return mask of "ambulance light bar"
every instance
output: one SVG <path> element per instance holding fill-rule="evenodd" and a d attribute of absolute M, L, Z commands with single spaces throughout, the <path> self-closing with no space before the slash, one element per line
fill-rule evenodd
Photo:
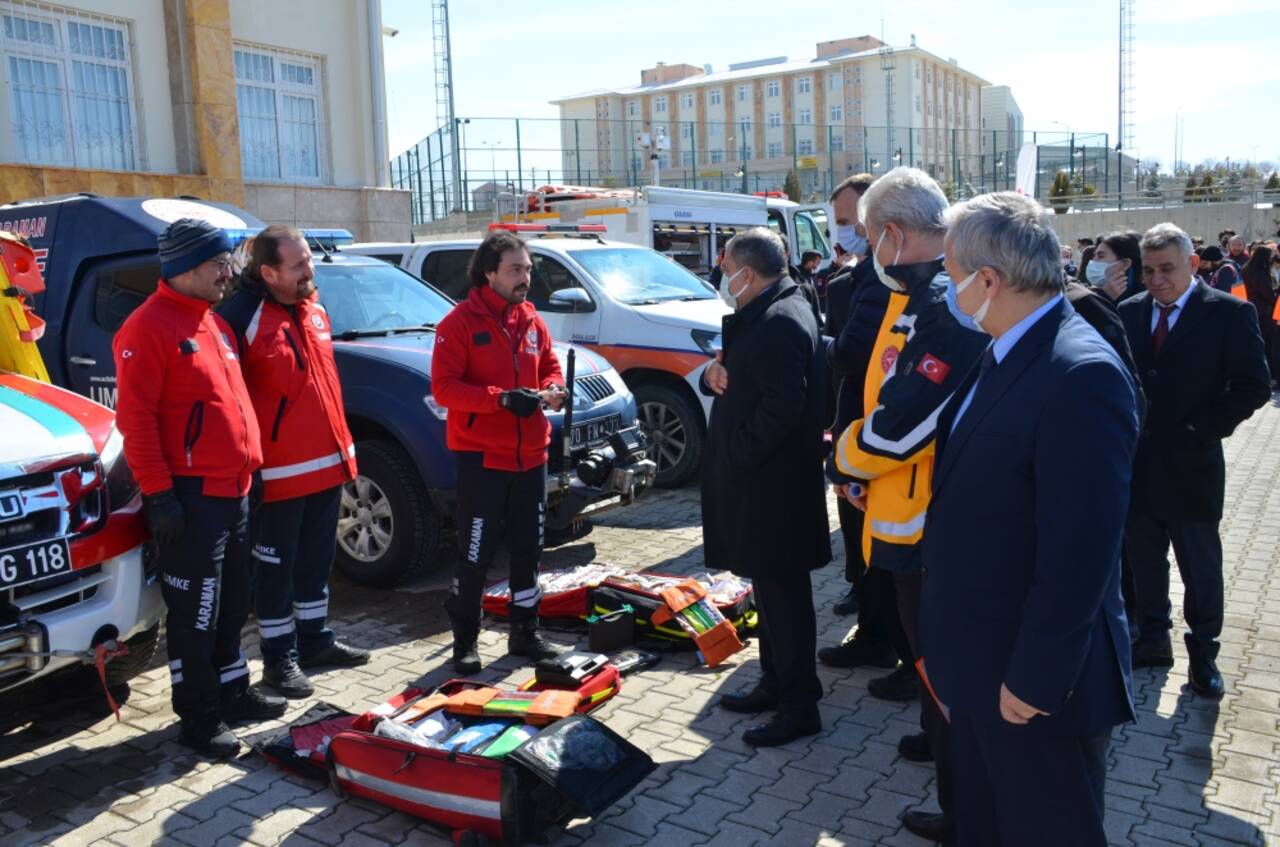
<path fill-rule="evenodd" d="M 516 223 L 489 223 L 489 231 L 535 232 L 561 233 L 565 232 L 588 233 L 607 233 L 607 227 L 602 224 L 538 224 Z"/>

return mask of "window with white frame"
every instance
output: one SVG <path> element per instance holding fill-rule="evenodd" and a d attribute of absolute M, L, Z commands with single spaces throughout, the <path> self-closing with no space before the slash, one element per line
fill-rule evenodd
<path fill-rule="evenodd" d="M 862 78 L 862 71 L 861 66 L 854 67 L 854 81 L 860 83 Z"/>
<path fill-rule="evenodd" d="M 722 90 L 718 88 L 709 89 L 708 96 L 709 104 L 715 106 L 721 105 L 722 101 Z"/>
<path fill-rule="evenodd" d="M 751 160 L 753 157 L 753 148 L 749 143 L 741 148 L 741 155 L 743 160 Z"/>
<path fill-rule="evenodd" d="M 737 88 L 737 98 L 738 102 L 746 102 L 749 98 L 749 86 L 745 85 L 739 85 Z"/>
<path fill-rule="evenodd" d="M 718 149 L 710 151 L 710 164 L 721 164 L 724 160 L 724 151 Z"/>
<path fill-rule="evenodd" d="M 836 134 L 830 140 L 830 148 L 832 152 L 842 152 L 845 148 L 845 143 L 843 135 Z"/>
<path fill-rule="evenodd" d="M 839 123 L 843 122 L 843 105 L 833 105 L 829 107 L 829 123 Z"/>
<path fill-rule="evenodd" d="M 320 182 L 322 175 L 323 116 L 321 63 L 319 57 L 262 47 L 235 44 L 234 57 L 243 177 L 251 179 Z"/>
<path fill-rule="evenodd" d="M 688 167 L 694 164 L 694 152 L 686 150 L 681 152 L 681 162 L 683 166 Z"/>
<path fill-rule="evenodd" d="M 671 162 L 669 153 L 658 153 L 657 161 L 660 168 L 665 169 L 670 167 Z"/>
<path fill-rule="evenodd" d="M 808 76 L 803 76 L 798 78 L 797 77 L 796 87 L 797 93 L 802 94 L 810 93 L 812 89 L 812 77 Z"/>
<path fill-rule="evenodd" d="M 639 116 L 639 102 L 635 100 L 628 101 L 628 116 L 633 118 Z"/>
<path fill-rule="evenodd" d="M 780 96 L 780 82 L 777 80 L 769 80 L 767 83 L 767 96 L 772 97 L 776 97 Z"/>
<path fill-rule="evenodd" d="M 128 22 L 74 11 L 7 3 L 0 5 L 3 21 L 0 37 L 9 89 L 10 117 L 17 160 L 27 163 L 86 167 L 117 170 L 136 170 L 141 160 L 136 125 L 138 111 L 132 77 L 131 41 Z"/>
<path fill-rule="evenodd" d="M 693 102 L 694 98 L 692 93 L 685 93 L 681 95 L 680 102 L 681 109 L 689 109 L 693 108 Z"/>
<path fill-rule="evenodd" d="M 798 122 L 802 125 L 811 125 L 813 122 L 812 110 L 808 108 L 802 108 L 798 110 Z"/>
<path fill-rule="evenodd" d="M 914 100 L 915 110 L 918 114 L 921 110 L 921 101 L 919 95 L 915 95 Z"/>
<path fill-rule="evenodd" d="M 782 155 L 782 144 L 779 142 L 770 142 L 767 146 L 767 158 L 780 158 Z"/>
<path fill-rule="evenodd" d="M 722 137 L 724 134 L 724 123 L 712 122 L 708 124 L 708 135 L 711 137 Z"/>
<path fill-rule="evenodd" d="M 655 113 L 665 113 L 667 110 L 667 98 L 664 96 L 654 98 L 653 108 Z"/>
<path fill-rule="evenodd" d="M 797 150 L 799 155 L 812 155 L 814 151 L 814 142 L 810 139 L 802 139 L 797 142 Z"/>
<path fill-rule="evenodd" d="M 768 116 L 768 127 L 773 128 L 781 127 L 782 123 L 781 118 L 781 114 L 777 112 L 771 112 Z"/>
<path fill-rule="evenodd" d="M 831 90 L 837 90 L 841 85 L 841 78 L 839 72 L 832 72 L 827 75 L 828 89 Z"/>
<path fill-rule="evenodd" d="M 693 124 L 686 122 L 680 124 L 680 134 L 682 139 L 690 139 L 692 135 Z"/>

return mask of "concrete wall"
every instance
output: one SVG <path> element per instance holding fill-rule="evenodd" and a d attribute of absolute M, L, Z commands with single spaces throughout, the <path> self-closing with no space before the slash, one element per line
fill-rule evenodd
<path fill-rule="evenodd" d="M 272 183 L 245 183 L 245 208 L 268 223 L 281 223 L 299 227 L 344 228 L 352 232 L 357 241 L 407 241 L 411 235 L 410 191 L 395 189 L 279 185 Z"/>
<path fill-rule="evenodd" d="M 1053 225 L 1062 242 L 1072 244 L 1080 237 L 1095 237 L 1119 229 L 1132 229 L 1140 233 L 1158 223 L 1172 222 L 1193 236 L 1201 236 L 1209 243 L 1213 243 L 1219 231 L 1230 227 L 1248 239 L 1274 236 L 1280 225 L 1280 208 L 1258 209 L 1247 203 L 1213 203 L 1180 207 L 1073 213 L 1054 215 Z"/>

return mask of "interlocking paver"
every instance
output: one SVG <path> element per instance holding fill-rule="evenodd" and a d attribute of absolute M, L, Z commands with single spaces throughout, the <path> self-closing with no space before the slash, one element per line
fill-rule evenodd
<path fill-rule="evenodd" d="M 696 667 L 691 654 L 667 654 L 658 667 L 628 679 L 620 696 L 600 709 L 600 717 L 659 761 L 659 770 L 597 821 L 578 821 L 553 834 L 552 844 L 628 845 L 651 843 L 921 845 L 897 820 L 903 808 L 936 808 L 933 766 L 905 762 L 896 752 L 898 737 L 917 730 L 918 706 L 879 702 L 867 695 L 866 684 L 884 670 L 822 668 L 824 733 L 781 748 L 757 750 L 741 742 L 741 732 L 760 719 L 718 709 L 720 694 L 749 689 L 759 680 L 756 642 L 714 672 Z M 1116 731 L 1111 750 L 1107 805 L 1107 841 L 1117 845 L 1197 843 L 1280 844 L 1280 530 L 1280 420 L 1280 407 L 1270 405 L 1227 442 L 1229 485 L 1223 528 L 1227 605 L 1220 662 L 1229 692 L 1220 704 L 1198 699 L 1186 689 L 1187 656 L 1175 629 L 1175 666 L 1167 671 L 1140 670 L 1134 675 L 1138 722 Z M 0 750 L 0 841 L 4 844 L 269 844 L 384 845 L 448 843 L 436 829 L 364 798 L 339 799 L 323 784 L 286 774 L 251 757 L 227 765 L 204 762 L 176 744 L 163 648 L 152 669 L 134 681 L 120 724 L 96 707 L 75 706 L 38 716 L 27 730 L 5 735 Z M 440 669 L 448 659 L 450 638 L 435 591 L 447 580 L 416 574 L 398 591 L 373 591 L 335 579 L 331 612 L 342 637 L 373 649 L 373 661 L 362 668 L 317 673 L 318 698 L 351 708 L 363 708 Z M 546 567 L 596 560 L 680 574 L 703 570 L 697 489 L 651 493 L 641 504 L 600 517 L 589 542 L 547 552 Z M 814 576 L 820 644 L 835 643 L 849 633 L 853 620 L 833 617 L 830 606 L 845 591 L 841 556 Z M 487 681 L 526 679 L 529 667 L 505 655 L 506 626 L 487 627 L 480 641 Z M 255 680 L 261 671 L 256 633 L 251 623 L 243 641 Z M 549 636 L 561 645 L 581 644 L 581 632 L 556 629 Z M 1182 589 L 1171 567 L 1175 618 L 1179 618 Z M 292 702 L 289 717 L 297 717 L 309 704 Z"/>

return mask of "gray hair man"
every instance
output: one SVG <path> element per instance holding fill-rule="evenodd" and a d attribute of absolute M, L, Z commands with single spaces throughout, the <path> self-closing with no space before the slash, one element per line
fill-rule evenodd
<path fill-rule="evenodd" d="M 954 307 L 942 259 L 947 199 L 935 181 L 920 170 L 900 166 L 869 186 L 860 203 L 878 277 L 892 292 L 871 354 L 862 388 L 864 414 L 848 426 L 839 437 L 828 474 L 839 494 L 865 513 L 861 550 L 874 576 L 867 579 L 873 587 L 865 601 L 877 605 L 887 627 L 902 634 L 896 643 L 902 666 L 889 675 L 869 682 L 868 691 L 877 698 L 895 700 L 921 699 L 921 724 L 937 765 L 941 816 L 914 809 L 904 817 L 905 826 L 924 837 L 943 840 L 952 803 L 946 722 L 933 699 L 919 689 L 914 663 L 919 654 L 919 602 L 922 580 L 919 551 L 930 494 L 936 424 L 939 411 L 978 358 L 987 342 Z M 899 746 L 925 746 L 920 736 L 907 736 Z"/>
<path fill-rule="evenodd" d="M 998 193 L 978 197 L 949 210 L 945 265 L 956 284 L 957 305 L 993 337 L 978 366 L 965 378 L 938 419 L 937 457 L 922 557 L 926 571 L 920 615 L 924 668 L 938 698 L 949 707 L 956 844 L 1102 845 L 1106 748 L 1113 726 L 1133 719 L 1119 559 L 1138 421 L 1133 381 L 1110 345 L 1065 301 L 1059 242 L 1046 209 L 1022 194 Z"/>
<path fill-rule="evenodd" d="M 1225 464 L 1221 441 L 1269 399 L 1271 384 L 1254 306 L 1196 280 L 1199 260 L 1186 233 L 1167 222 L 1149 229 L 1141 240 L 1143 281 L 1147 291 L 1123 302 L 1119 308 L 1150 406 L 1135 459 L 1131 506 L 1125 532 L 1125 547 L 1132 572 L 1138 634 L 1133 649 L 1133 667 L 1172 667 L 1168 548 L 1172 544 L 1185 588 L 1186 643 L 1191 687 L 1196 693 L 1216 700 L 1225 690 L 1216 662 L 1224 614 L 1223 557 L 1219 529 L 1225 494 Z"/>
<path fill-rule="evenodd" d="M 702 465 L 702 515 L 705 563 L 713 569 L 725 568 L 753 580 L 761 625 L 761 679 L 754 691 L 725 695 L 720 702 L 727 710 L 748 713 L 777 711 L 772 721 L 747 730 L 743 740 L 755 746 L 779 745 L 822 730 L 818 705 L 823 689 L 816 672 L 816 623 L 810 573 L 831 559 L 825 488 L 822 475 L 825 384 L 819 329 L 798 286 L 787 276 L 781 238 L 759 227 L 737 235 L 726 245 L 722 292 L 737 310 L 723 319 L 723 351 L 707 369 L 702 389 L 713 398 Z"/>

